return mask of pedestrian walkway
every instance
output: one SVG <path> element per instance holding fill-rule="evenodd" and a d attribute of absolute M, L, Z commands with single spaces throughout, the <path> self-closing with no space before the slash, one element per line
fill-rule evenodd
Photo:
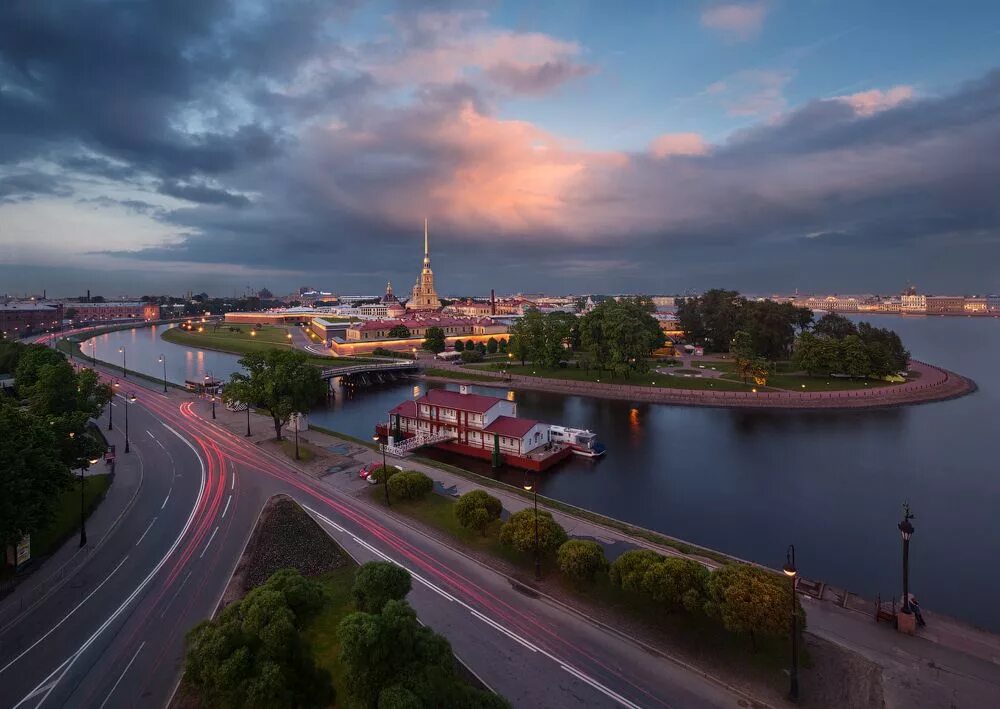
<path fill-rule="evenodd" d="M 35 604 L 70 580 L 98 550 L 128 509 L 138 493 L 142 482 L 142 465 L 139 455 L 122 455 L 125 444 L 123 430 L 107 431 L 107 414 L 98 422 L 109 442 L 115 445 L 118 452 L 113 481 L 102 500 L 86 520 L 87 543 L 82 549 L 79 545 L 79 529 L 73 534 L 52 554 L 44 559 L 36 559 L 18 578 L 18 582 L 13 591 L 0 600 L 0 633 Z M 111 472 L 101 460 L 86 473 L 97 474 Z"/>

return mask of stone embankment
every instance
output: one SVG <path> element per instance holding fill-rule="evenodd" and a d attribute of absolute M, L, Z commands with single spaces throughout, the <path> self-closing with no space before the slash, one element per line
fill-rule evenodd
<path fill-rule="evenodd" d="M 895 385 L 843 391 L 790 391 L 764 390 L 756 392 L 719 391 L 700 389 L 681 389 L 653 386 L 633 386 L 516 375 L 507 376 L 487 370 L 476 370 L 476 374 L 496 380 L 496 385 L 516 389 L 531 389 L 564 394 L 678 405 L 735 408 L 833 409 L 877 408 L 926 403 L 956 398 L 974 392 L 977 388 L 974 381 L 945 369 L 913 360 L 910 370 L 917 375 L 910 381 Z M 433 376 L 427 379 L 491 386 L 492 382 Z M 455 372 L 463 372 L 460 368 L 454 366 Z"/>

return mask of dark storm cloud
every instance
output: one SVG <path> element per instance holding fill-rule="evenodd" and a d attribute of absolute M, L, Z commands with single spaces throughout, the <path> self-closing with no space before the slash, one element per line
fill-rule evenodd
<path fill-rule="evenodd" d="M 25 201 L 38 196 L 67 196 L 73 192 L 64 185 L 62 180 L 58 177 L 41 173 L 22 173 L 0 176 L 0 203 L 6 202 Z"/>
<path fill-rule="evenodd" d="M 166 180 L 159 186 L 158 191 L 163 194 L 198 203 L 216 205 L 224 205 L 232 207 L 242 207 L 251 203 L 246 196 L 221 189 L 198 183 L 182 183 L 172 180 Z"/>

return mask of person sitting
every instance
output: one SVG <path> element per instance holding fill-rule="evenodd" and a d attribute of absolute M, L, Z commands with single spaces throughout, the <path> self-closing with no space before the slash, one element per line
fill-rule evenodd
<path fill-rule="evenodd" d="M 920 606 L 917 600 L 912 594 L 908 594 L 908 599 L 910 608 L 914 615 L 919 626 L 927 626 L 922 616 Z"/>

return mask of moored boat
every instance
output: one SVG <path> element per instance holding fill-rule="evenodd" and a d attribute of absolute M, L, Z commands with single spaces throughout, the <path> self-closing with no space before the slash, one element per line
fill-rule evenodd
<path fill-rule="evenodd" d="M 565 443 L 572 449 L 574 454 L 586 457 L 596 458 L 605 454 L 607 448 L 597 440 L 596 434 L 588 430 L 554 425 L 549 425 L 550 437 L 553 442 Z"/>

